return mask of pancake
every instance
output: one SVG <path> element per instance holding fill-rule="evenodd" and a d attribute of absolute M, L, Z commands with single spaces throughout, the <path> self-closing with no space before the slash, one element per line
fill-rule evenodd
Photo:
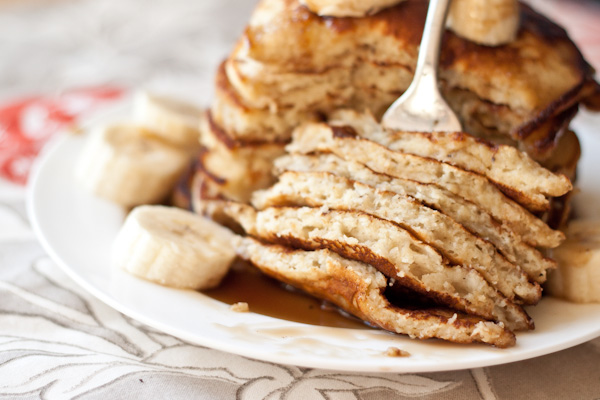
<path fill-rule="evenodd" d="M 247 87 L 234 87 L 231 81 L 240 78 L 233 74 L 226 74 L 227 61 L 223 63 L 216 73 L 215 96 L 211 109 L 214 120 L 233 138 L 244 141 L 285 141 L 290 139 L 293 129 L 304 122 L 321 120 L 339 107 L 350 107 L 360 110 L 368 109 L 377 116 L 381 116 L 393 101 L 397 99 L 402 92 L 384 90 L 365 83 L 355 87 L 344 85 L 335 85 L 335 77 L 326 76 L 323 80 L 323 86 L 315 90 L 313 84 L 305 81 L 302 77 L 294 76 L 285 83 L 286 91 L 276 95 L 258 94 L 260 107 L 254 106 L 242 97 Z M 413 77 L 404 73 L 406 81 Z M 353 95 L 360 92 L 360 96 Z"/>
<path fill-rule="evenodd" d="M 311 172 L 326 172 L 354 180 L 381 190 L 413 197 L 424 204 L 449 216 L 473 233 L 489 241 L 510 261 L 520 266 L 528 275 L 531 280 L 542 284 L 546 280 L 547 270 L 556 268 L 556 263 L 545 257 L 535 248 L 525 243 L 519 235 L 473 203 L 442 188 L 433 184 L 425 184 L 411 180 L 398 178 L 374 172 L 364 165 L 354 162 L 343 160 L 331 154 L 306 155 L 294 154 L 283 156 L 275 161 L 275 170 L 279 175 L 286 171 Z M 272 200 L 257 194 L 252 199 L 259 208 L 276 205 Z"/>
<path fill-rule="evenodd" d="M 274 71 L 268 66 L 249 59 L 229 59 L 224 63 L 227 77 L 243 102 L 249 107 L 274 109 L 292 107 L 300 109 L 311 109 L 323 112 L 340 107 L 347 107 L 354 103 L 364 102 L 369 96 L 363 92 L 367 90 L 399 95 L 407 88 L 413 77 L 413 70 L 400 64 L 391 64 L 381 65 L 359 59 L 354 66 L 333 66 L 321 72 L 282 72 Z M 381 106 L 387 108 L 390 102 Z"/>
<path fill-rule="evenodd" d="M 484 318 L 502 322 L 511 330 L 533 329 L 532 322 L 522 308 L 504 297 L 473 269 L 447 264 L 436 250 L 415 238 L 407 231 L 396 224 L 360 212 L 326 210 L 304 207 L 297 208 L 285 207 L 269 208 L 258 212 L 248 206 L 230 203 L 224 211 L 239 223 L 247 234 L 268 242 L 308 250 L 328 249 L 344 257 L 371 264 L 387 276 L 402 285 L 440 303 L 455 309 Z"/>
<path fill-rule="evenodd" d="M 345 259 L 328 250 L 307 251 L 290 249 L 282 246 L 264 244 L 250 238 L 241 239 L 236 247 L 239 256 L 251 262 L 264 273 L 274 278 L 287 283 L 319 298 L 327 300 L 348 312 L 375 326 L 397 333 L 420 339 L 437 338 L 457 343 L 486 343 L 502 348 L 513 346 L 515 342 L 514 334 L 500 324 L 495 323 L 447 309 L 434 308 L 418 309 L 395 306 L 384 296 L 390 281 L 374 268 L 364 263 Z"/>
<path fill-rule="evenodd" d="M 215 96 L 211 108 L 212 116 L 217 124 L 233 139 L 245 141 L 279 141 L 290 140 L 293 129 L 302 122 L 309 121 L 318 121 L 322 119 L 320 114 L 313 110 L 280 107 L 276 110 L 271 110 L 267 108 L 253 108 L 246 105 L 232 86 L 225 72 L 224 64 L 221 65 L 217 72 L 215 82 Z"/>
<path fill-rule="evenodd" d="M 223 192 L 222 181 L 219 177 L 209 173 L 200 167 L 195 174 L 191 184 L 190 193 L 190 202 L 192 211 L 209 218 L 214 221 L 230 229 L 236 233 L 243 233 L 243 230 L 237 222 L 230 217 L 225 211 L 227 206 L 232 200 L 227 198 Z"/>
<path fill-rule="evenodd" d="M 275 169 L 277 174 L 281 174 L 285 171 L 311 172 L 326 172 L 354 180 L 381 190 L 412 197 L 426 205 L 449 216 L 473 233 L 491 242 L 510 261 L 520 266 L 529 276 L 531 280 L 542 283 L 546 280 L 546 270 L 556 268 L 556 263 L 545 257 L 535 248 L 525 243 L 519 235 L 473 203 L 466 200 L 434 184 L 426 184 L 406 179 L 397 178 L 387 175 L 374 172 L 364 165 L 355 162 L 343 160 L 331 154 L 306 155 L 294 154 L 283 156 L 275 161 Z M 260 208 L 276 205 L 273 201 L 258 194 L 254 194 L 253 201 Z"/>
<path fill-rule="evenodd" d="M 317 173 L 287 172 L 279 177 L 279 182 L 268 189 L 254 193 L 252 204 L 260 210 L 266 202 L 272 206 L 305 206 L 347 211 L 359 211 L 397 224 L 410 232 L 417 238 L 433 247 L 452 263 L 476 270 L 494 287 L 510 299 L 527 304 L 536 304 L 542 295 L 540 285 L 530 283 L 527 276 L 520 267 L 510 262 L 489 242 L 471 233 L 454 220 L 441 212 L 428 207 L 411 197 L 376 189 L 370 186 L 325 172 Z"/>
<path fill-rule="evenodd" d="M 227 79 L 236 82 L 233 89 L 240 102 L 257 114 L 278 114 L 285 120 L 293 119 L 293 113 L 299 110 L 310 111 L 328 115 L 332 109 L 343 107 L 351 107 L 359 111 L 370 110 L 378 119 L 389 106 L 408 86 L 412 79 L 412 69 L 398 65 L 382 65 L 361 61 L 354 67 L 334 67 L 320 73 L 287 73 L 274 74 L 270 73 L 253 61 L 238 61 L 228 60 L 225 65 L 227 66 Z M 578 110 L 576 104 L 564 110 L 547 116 L 524 130 L 516 137 L 511 137 L 509 133 L 513 127 L 522 123 L 523 116 L 506 105 L 493 103 L 479 98 L 471 91 L 449 87 L 442 82 L 442 90 L 447 100 L 457 113 L 466 131 L 476 136 L 488 139 L 498 144 L 509 144 L 526 152 L 537 161 L 545 161 L 556 147 L 557 142 Z M 287 131 L 280 131 L 279 134 L 285 136 Z M 246 71 L 244 76 L 238 69 Z"/>
<path fill-rule="evenodd" d="M 356 136 L 347 129 L 333 127 L 322 124 L 307 124 L 300 127 L 294 132 L 294 141 L 286 148 L 290 152 L 308 154 L 314 152 L 330 152 L 343 159 L 360 162 L 376 172 L 382 173 L 396 177 L 415 180 L 424 183 L 433 183 L 476 204 L 497 219 L 502 221 L 520 234 L 526 242 L 532 245 L 552 248 L 558 246 L 564 238 L 562 232 L 552 230 L 542 221 L 505 195 L 484 177 L 448 164 L 427 158 L 392 151 L 374 142 Z"/>
<path fill-rule="evenodd" d="M 284 153 L 285 143 L 277 142 L 245 142 L 231 138 L 214 120 L 210 111 L 201 123 L 201 142 L 204 148 L 199 157 L 202 167 L 215 176 L 219 175 L 223 188 L 223 193 L 226 197 L 240 201 L 247 201 L 254 190 L 265 188 L 275 181 L 271 172 L 273 160 Z"/>
<path fill-rule="evenodd" d="M 577 136 L 573 131 L 569 130 L 559 139 L 556 149 L 548 159 L 543 163 L 545 167 L 552 171 L 563 174 L 573 181 L 575 181 L 577 176 L 577 167 L 581 154 L 581 146 Z M 576 190 L 565 195 L 551 200 L 550 209 L 544 216 L 549 226 L 555 229 L 560 229 L 564 231 L 571 215 L 571 201 L 574 195 L 576 195 Z"/>
<path fill-rule="evenodd" d="M 535 160 L 542 163 L 556 151 L 560 151 L 557 143 L 566 132 L 571 121 L 579 110 L 577 104 L 553 115 L 548 116 L 534 124 L 515 137 L 506 134 L 514 127 L 521 123 L 522 118 L 507 106 L 481 100 L 471 92 L 459 89 L 453 89 L 444 92 L 448 102 L 454 105 L 461 119 L 464 130 L 475 136 L 483 138 L 497 144 L 507 144 L 526 152 Z"/>
<path fill-rule="evenodd" d="M 296 0 L 261 0 L 238 44 L 217 72 L 214 103 L 202 128 L 202 150 L 186 182 L 193 209 L 237 231 L 271 244 L 262 244 L 250 238 L 241 239 L 240 254 L 276 278 L 328 300 L 371 323 L 392 331 L 418 337 L 437 337 L 460 342 L 485 342 L 503 347 L 515 344 L 511 330 L 533 329 L 533 323 L 519 303 L 533 304 L 540 298 L 540 284 L 556 263 L 542 255 L 542 248 L 558 247 L 565 235 L 552 229 L 565 222 L 580 149 L 576 135 L 567 127 L 581 104 L 600 110 L 600 87 L 593 79 L 594 72 L 563 30 L 525 5 L 520 6 L 521 26 L 515 41 L 492 49 L 468 41 L 446 31 L 440 65 L 441 90 L 469 134 L 424 134 L 383 132 L 376 123 L 386 108 L 406 90 L 412 78 L 428 2 L 424 0 L 407 0 L 366 17 L 355 18 L 320 17 Z M 366 123 L 339 112 L 340 107 L 373 114 Z M 262 192 L 253 192 L 273 185 L 272 163 L 281 181 Z M 176 200 L 187 206 L 184 190 Z M 310 0 L 314 7 L 323 7 L 325 2 Z M 287 150 L 293 154 L 280 157 L 288 142 Z M 244 203 L 251 198 L 255 208 Z M 336 5 L 353 1 L 335 0 Z"/>
<path fill-rule="evenodd" d="M 369 113 L 358 113 L 353 110 L 339 110 L 330 117 L 329 124 L 333 126 L 350 126 L 362 137 L 376 142 L 392 150 L 442 161 L 485 176 L 509 195 L 535 210 L 543 210 L 548 203 L 544 196 L 561 196 L 572 190 L 572 184 L 566 176 L 556 174 L 533 161 L 527 154 L 507 145 L 496 145 L 461 132 L 433 132 L 423 133 L 384 130 Z"/>
<path fill-rule="evenodd" d="M 248 87 L 256 85 L 255 91 L 276 100 L 287 94 L 288 84 L 294 79 L 313 77 L 323 83 L 322 74 L 348 69 L 354 69 L 397 66 L 396 70 L 413 71 L 426 13 L 427 1 L 408 0 L 374 15 L 362 18 L 340 18 L 320 17 L 310 12 L 295 0 L 263 0 L 259 4 L 245 32 L 228 61 L 238 73 L 244 68 L 237 65 L 252 63 L 254 72 L 247 75 L 247 80 L 235 86 L 237 91 L 247 95 L 244 100 L 248 106 L 260 107 L 260 103 L 254 103 Z M 444 95 L 453 90 L 469 91 L 480 102 L 506 108 L 506 119 L 490 118 L 486 126 L 515 141 L 523 141 L 543 127 L 545 123 L 581 101 L 589 103 L 588 96 L 597 96 L 597 85 L 593 80 L 593 70 L 585 61 L 564 30 L 525 5 L 521 5 L 521 27 L 516 40 L 506 45 L 492 48 L 475 44 L 448 32 L 444 37 L 440 74 Z M 471 108 L 465 108 L 448 98 L 452 106 L 460 115 L 463 121 L 481 119 L 481 115 L 466 114 Z M 275 90 L 260 91 L 264 81 L 277 82 L 276 76 L 292 76 L 296 78 L 285 79 Z M 376 73 L 361 74 L 386 83 L 394 76 L 393 68 L 379 80 Z M 382 91 L 400 93 L 405 90 L 408 80 L 403 79 L 403 83 Z M 545 134 L 555 138 L 559 125 Z M 360 81 L 351 79 L 346 86 L 358 86 Z"/>
<path fill-rule="evenodd" d="M 254 108 L 267 108 L 271 110 L 282 108 L 312 109 L 319 110 L 338 107 L 350 103 L 356 89 L 348 83 L 353 81 L 352 76 L 354 72 L 352 68 L 334 67 L 320 73 L 305 73 L 301 74 L 294 72 L 270 73 L 268 68 L 252 60 L 227 60 L 224 65 L 226 76 L 242 101 L 248 106 Z"/>

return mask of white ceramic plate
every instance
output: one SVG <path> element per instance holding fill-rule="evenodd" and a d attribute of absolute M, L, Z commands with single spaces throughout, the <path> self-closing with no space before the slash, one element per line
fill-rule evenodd
<path fill-rule="evenodd" d="M 261 360 L 308 367 L 354 371 L 410 372 L 442 371 L 495 365 L 522 360 L 558 351 L 587 341 L 600 335 L 600 305 L 578 305 L 550 298 L 543 299 L 539 305 L 528 310 L 536 322 L 536 331 L 518 334 L 516 347 L 502 350 L 482 345 L 457 345 L 435 340 L 419 341 L 377 330 L 360 330 L 320 327 L 286 321 L 252 313 L 236 313 L 229 310 L 229 306 L 196 292 L 170 289 L 141 280 L 109 267 L 109 254 L 111 243 L 126 214 L 119 207 L 94 197 L 80 188 L 73 178 L 74 164 L 84 141 L 84 137 L 68 136 L 58 141 L 40 158 L 31 183 L 28 198 L 29 213 L 36 232 L 45 249 L 67 274 L 85 289 L 104 302 L 130 317 L 185 340 L 213 348 Z M 576 130 L 580 133 L 585 154 L 580 167 L 580 182 L 583 191 L 579 196 L 579 208 L 586 217 L 600 216 L 600 182 L 595 174 L 600 170 L 600 136 L 593 128 L 600 126 L 600 118 L 583 114 L 575 123 Z M 383 354 L 391 345 L 408 351 L 412 356 L 405 358 L 390 358 Z"/>

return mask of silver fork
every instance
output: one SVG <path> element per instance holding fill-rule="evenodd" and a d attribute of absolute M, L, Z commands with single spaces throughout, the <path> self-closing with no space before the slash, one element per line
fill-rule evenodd
<path fill-rule="evenodd" d="M 424 31 L 419 51 L 417 64 L 413 81 L 404 94 L 394 102 L 384 115 L 382 119 L 382 125 L 386 128 L 395 130 L 419 132 L 456 132 L 462 130 L 461 124 L 453 111 L 442 97 L 438 87 L 438 70 L 441 41 L 450 0 L 430 0 Z"/>

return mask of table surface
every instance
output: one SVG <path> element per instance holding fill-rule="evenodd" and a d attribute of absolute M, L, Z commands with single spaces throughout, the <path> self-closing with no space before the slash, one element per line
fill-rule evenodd
<path fill-rule="evenodd" d="M 25 209 L 25 188 L 0 178 L 0 399 L 140 398 L 255 399 L 263 398 L 316 399 L 539 399 L 600 399 L 600 339 L 554 354 L 513 364 L 469 370 L 422 374 L 351 374 L 270 364 L 196 346 L 137 323 L 96 300 L 66 277 L 44 252 L 32 232 Z M 102 85 L 176 92 L 197 103 L 208 104 L 212 95 L 212 75 L 219 61 L 227 55 L 255 3 L 251 0 L 82 0 L 22 1 L 0 0 L 0 105 L 24 98 L 50 98 L 67 89 Z M 586 0 L 530 0 L 533 5 L 565 25 L 592 65 L 600 67 L 600 3 Z M 7 158 L 6 130 L 0 117 L 0 165 Z M 27 109 L 29 127 L 46 122 L 42 111 Z"/>

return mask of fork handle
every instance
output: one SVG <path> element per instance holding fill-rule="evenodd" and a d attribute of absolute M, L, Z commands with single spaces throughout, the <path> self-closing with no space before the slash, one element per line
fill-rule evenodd
<path fill-rule="evenodd" d="M 437 87 L 437 76 L 439 63 L 441 42 L 443 33 L 445 29 L 445 22 L 451 0 L 430 0 L 428 11 L 421 43 L 420 47 L 428 50 L 426 51 L 420 51 L 415 72 L 416 79 L 428 79 L 433 85 Z"/>
<path fill-rule="evenodd" d="M 429 6 L 415 72 L 412 83 L 401 97 L 395 101 L 382 117 L 382 124 L 386 129 L 428 132 L 436 131 L 453 132 L 462 130 L 460 122 L 456 115 L 450 108 L 441 94 L 438 85 L 438 71 L 442 34 L 445 28 L 445 21 L 449 6 L 450 0 L 430 0 Z"/>

